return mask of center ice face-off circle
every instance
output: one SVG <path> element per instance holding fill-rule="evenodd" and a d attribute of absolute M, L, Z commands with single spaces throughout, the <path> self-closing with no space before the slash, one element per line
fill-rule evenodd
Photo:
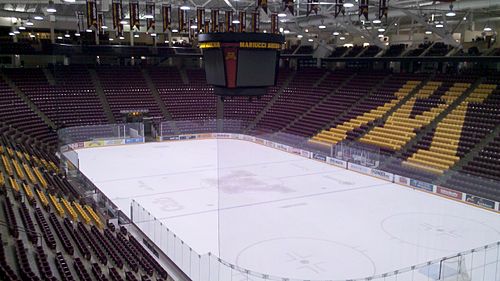
<path fill-rule="evenodd" d="M 304 237 L 286 237 L 260 241 L 250 245 L 242 250 L 236 257 L 236 265 L 249 269 L 258 268 L 258 272 L 264 272 L 269 275 L 287 278 L 292 278 L 309 280 L 320 279 L 345 279 L 370 276 L 376 274 L 376 268 L 374 263 L 369 256 L 361 250 L 349 245 L 330 240 Z M 258 257 L 258 264 L 256 264 L 256 257 Z M 356 276 L 351 276 L 354 271 Z"/>

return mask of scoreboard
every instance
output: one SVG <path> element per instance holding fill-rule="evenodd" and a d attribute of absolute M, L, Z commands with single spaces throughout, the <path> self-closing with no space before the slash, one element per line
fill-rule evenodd
<path fill-rule="evenodd" d="M 259 96 L 265 94 L 267 88 L 276 84 L 279 62 L 279 52 L 284 41 L 284 36 L 277 34 L 255 33 L 210 33 L 199 35 L 200 48 L 203 50 L 203 54 L 207 83 L 214 86 L 216 94 L 222 96 Z"/>

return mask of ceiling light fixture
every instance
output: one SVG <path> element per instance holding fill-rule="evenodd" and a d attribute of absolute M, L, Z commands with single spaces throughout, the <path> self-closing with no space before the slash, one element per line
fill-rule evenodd
<path fill-rule="evenodd" d="M 339 37 L 340 40 L 344 40 L 347 39 L 343 36 Z"/>
<path fill-rule="evenodd" d="M 89 33 L 94 32 L 90 29 L 86 29 L 86 32 Z"/>
<path fill-rule="evenodd" d="M 49 1 L 49 3 L 46 9 L 47 13 L 56 13 L 57 11 L 53 2 L 54 1 Z"/>
<path fill-rule="evenodd" d="M 381 20 L 379 19 L 374 19 L 372 22 L 375 24 L 380 24 L 381 22 Z"/>
<path fill-rule="evenodd" d="M 387 30 L 384 28 L 380 28 L 379 27 L 378 32 L 384 32 Z"/>
<path fill-rule="evenodd" d="M 139 34 L 134 34 L 133 38 L 134 37 L 135 38 L 139 38 Z"/>
<path fill-rule="evenodd" d="M 337 31 L 336 31 L 332 33 L 334 34 L 332 35 L 337 36 L 341 34 Z"/>
<path fill-rule="evenodd" d="M 174 29 L 176 28 L 172 29 L 172 33 L 178 33 L 179 32 L 178 29 Z"/>
<path fill-rule="evenodd" d="M 180 9 L 183 10 L 190 10 L 190 7 L 185 4 L 181 6 Z"/>
<path fill-rule="evenodd" d="M 449 8 L 451 9 L 445 14 L 447 17 L 452 17 L 456 16 L 456 14 L 453 9 L 453 4 L 450 4 Z"/>
<path fill-rule="evenodd" d="M 43 20 L 43 17 L 41 16 L 34 16 L 33 18 L 36 20 Z"/>
<path fill-rule="evenodd" d="M 24 26 L 19 26 L 19 30 L 26 30 L 26 27 Z"/>
<path fill-rule="evenodd" d="M 297 38 L 301 39 L 302 37 L 303 39 L 303 35 L 299 34 L 298 36 L 297 34 Z"/>
<path fill-rule="evenodd" d="M 128 24 L 128 21 L 127 21 L 123 19 L 123 20 L 120 21 L 120 24 L 124 25 Z"/>
<path fill-rule="evenodd" d="M 69 38 L 70 38 L 70 34 L 65 34 L 64 37 Z"/>
<path fill-rule="evenodd" d="M 237 19 L 235 19 L 231 22 L 234 24 L 240 24 L 240 21 Z"/>
<path fill-rule="evenodd" d="M 354 4 L 350 1 L 352 0 L 347 0 L 343 3 L 343 7 L 348 8 L 354 7 Z"/>
<path fill-rule="evenodd" d="M 327 27 L 324 25 L 319 25 L 318 28 L 320 29 L 324 29 Z"/>
<path fill-rule="evenodd" d="M 312 42 L 315 41 L 311 38 L 307 40 L 310 42 Z"/>
<path fill-rule="evenodd" d="M 432 34 L 432 31 L 428 31 L 430 30 L 426 31 L 425 30 L 425 34 L 430 35 Z"/>
<path fill-rule="evenodd" d="M 442 28 L 445 26 L 441 23 L 437 23 L 435 26 L 437 27 L 435 28 Z"/>
<path fill-rule="evenodd" d="M 278 13 L 277 16 L 282 18 L 287 16 L 286 13 Z"/>

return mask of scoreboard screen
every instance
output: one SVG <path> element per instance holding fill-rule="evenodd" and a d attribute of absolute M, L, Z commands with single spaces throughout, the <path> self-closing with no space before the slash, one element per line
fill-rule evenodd
<path fill-rule="evenodd" d="M 237 82 L 237 87 L 266 87 L 275 85 L 275 76 L 278 57 L 276 51 L 262 50 L 248 50 L 240 49 L 238 55 Z"/>
<path fill-rule="evenodd" d="M 204 57 L 206 77 L 207 83 L 217 86 L 226 86 L 226 80 L 224 68 L 223 52 L 219 49 L 208 49 L 204 51 Z"/>
<path fill-rule="evenodd" d="M 250 96 L 258 96 L 266 93 L 266 88 L 275 85 L 278 70 L 279 60 L 279 51 L 284 38 L 280 35 L 272 34 L 246 33 L 212 33 L 212 34 L 199 34 L 200 47 L 203 51 L 204 63 L 206 75 L 207 83 L 215 86 L 215 94 L 223 96 L 233 96 L 237 95 Z"/>

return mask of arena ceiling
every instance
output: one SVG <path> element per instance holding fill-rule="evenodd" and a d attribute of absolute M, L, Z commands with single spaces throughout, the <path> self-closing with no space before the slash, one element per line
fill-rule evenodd
<path fill-rule="evenodd" d="M 295 16 L 287 12 L 285 16 L 280 18 L 282 28 L 287 32 L 288 36 L 305 36 L 321 40 L 328 40 L 335 31 L 352 37 L 362 38 L 372 44 L 383 45 L 382 35 L 386 36 L 406 34 L 431 32 L 446 43 L 453 45 L 459 44 L 452 34 L 466 30 L 482 32 L 487 26 L 493 28 L 490 32 L 496 35 L 495 31 L 500 23 L 500 0 L 447 0 L 443 1 L 429 0 L 388 0 L 389 11 L 387 19 L 379 23 L 372 21 L 378 18 L 378 0 L 370 0 L 368 22 L 358 15 L 358 0 L 344 0 L 353 2 L 354 6 L 350 8 L 345 8 L 345 15 L 334 16 L 335 0 L 320 0 L 318 14 L 313 13 L 306 15 L 307 0 L 294 0 Z M 0 25 L 17 25 L 24 22 L 29 18 L 34 23 L 34 27 L 46 28 L 52 25 L 59 29 L 65 28 L 71 31 L 77 28 L 75 15 L 77 11 L 85 12 L 86 2 L 82 0 L 52 1 L 58 12 L 51 14 L 46 11 L 50 1 L 44 0 L 0 0 L 0 15 L 4 20 L 0 21 Z M 165 2 L 156 0 L 156 19 L 160 21 L 160 7 L 162 3 L 170 3 L 174 7 L 184 5 L 190 6 L 193 18 L 195 13 L 195 7 L 203 7 L 207 9 L 238 10 L 254 11 L 256 6 L 256 0 L 176 0 Z M 98 0 L 98 10 L 104 12 L 107 23 L 111 23 L 111 0 Z M 283 13 L 283 0 L 269 0 L 269 11 Z M 264 29 L 269 21 L 268 15 L 260 11 Z M 123 0 L 125 17 L 128 18 L 128 0 Z M 140 12 L 144 13 L 145 0 L 140 0 Z M 451 9 L 455 12 L 456 16 L 445 16 Z M 43 20 L 32 20 L 36 15 L 42 16 Z M 172 13 L 175 21 L 176 13 Z"/>

